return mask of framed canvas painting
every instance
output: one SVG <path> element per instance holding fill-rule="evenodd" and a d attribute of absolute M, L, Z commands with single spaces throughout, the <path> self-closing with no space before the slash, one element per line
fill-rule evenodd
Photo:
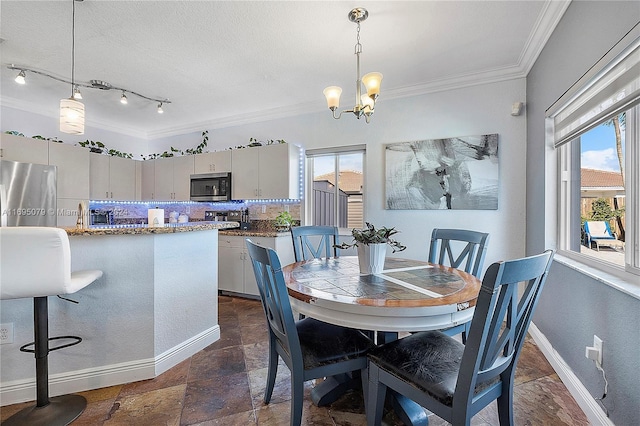
<path fill-rule="evenodd" d="M 461 210 L 496 210 L 498 206 L 499 178 L 498 134 L 481 135 L 438 139 L 431 139 L 389 144 L 385 146 L 385 163 L 386 173 L 385 184 L 387 209 L 438 209 Z"/>

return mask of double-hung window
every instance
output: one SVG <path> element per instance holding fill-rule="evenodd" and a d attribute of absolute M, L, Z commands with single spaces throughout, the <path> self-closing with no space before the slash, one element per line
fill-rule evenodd
<path fill-rule="evenodd" d="M 364 182 L 364 170 L 365 148 L 364 144 L 354 146 L 307 150 L 305 154 L 307 159 L 307 176 L 306 180 L 307 192 L 305 221 L 306 225 L 321 225 L 336 226 L 340 228 L 362 228 L 364 224 L 364 194 L 363 190 Z"/>
<path fill-rule="evenodd" d="M 558 154 L 558 225 L 557 245 L 559 253 L 602 271 L 624 276 L 630 273 L 640 275 L 640 104 L 640 32 L 637 28 L 631 32 L 591 69 L 548 110 L 546 116 L 548 146 L 553 145 Z"/>

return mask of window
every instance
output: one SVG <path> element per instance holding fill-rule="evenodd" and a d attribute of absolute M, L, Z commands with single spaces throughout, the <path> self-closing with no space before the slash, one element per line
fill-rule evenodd
<path fill-rule="evenodd" d="M 558 157 L 558 252 L 598 269 L 615 274 L 626 273 L 640 274 L 640 215 L 638 207 L 640 199 L 640 105 L 640 37 L 636 32 L 628 35 L 547 111 L 547 136 L 556 148 Z"/>
<path fill-rule="evenodd" d="M 308 196 L 306 209 L 307 213 L 306 223 L 310 225 L 321 225 L 336 226 L 340 228 L 362 228 L 364 224 L 364 196 L 363 192 L 364 176 L 364 159 L 365 151 L 364 146 L 310 150 L 306 152 L 307 160 L 307 192 Z"/>

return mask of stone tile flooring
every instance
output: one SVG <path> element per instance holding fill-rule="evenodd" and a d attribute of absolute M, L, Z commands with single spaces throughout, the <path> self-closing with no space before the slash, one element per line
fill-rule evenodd
<path fill-rule="evenodd" d="M 219 302 L 220 340 L 154 379 L 83 392 L 88 401 L 87 409 L 72 425 L 77 426 L 113 425 L 140 426 L 177 425 L 224 426 L 267 425 L 289 425 L 290 401 L 289 370 L 284 365 L 280 367 L 271 403 L 265 406 L 262 401 L 267 371 L 267 334 L 261 306 L 258 301 L 221 296 Z M 529 339 L 525 344 L 517 369 L 514 397 L 515 425 L 588 425 L 587 419 L 533 341 Z M 302 424 L 318 426 L 340 425 L 351 426 L 366 425 L 361 391 L 351 391 L 328 407 L 317 407 L 312 404 L 308 394 L 314 383 L 307 382 Z M 473 418 L 472 425 L 498 425 L 497 411 L 494 402 Z M 2 407 L 0 415 L 3 420 L 32 402 Z M 385 425 L 401 425 L 392 411 L 385 413 L 383 421 Z M 431 426 L 448 424 L 432 414 L 429 419 Z"/>

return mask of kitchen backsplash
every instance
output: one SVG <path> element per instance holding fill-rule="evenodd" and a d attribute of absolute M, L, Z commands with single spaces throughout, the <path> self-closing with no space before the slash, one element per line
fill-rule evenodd
<path fill-rule="evenodd" d="M 180 215 L 187 215 L 190 222 L 204 221 L 205 211 L 214 211 L 219 212 L 249 209 L 249 218 L 252 229 L 269 230 L 273 228 L 272 222 L 280 212 L 284 211 L 288 208 L 294 220 L 300 221 L 301 211 L 300 201 L 287 203 L 279 202 L 272 203 L 256 202 L 223 203 L 189 202 L 162 203 L 146 202 L 125 202 L 91 201 L 89 210 L 100 210 L 113 213 L 113 224 L 117 225 L 134 224 L 146 224 L 148 220 L 148 209 L 157 208 L 164 209 L 165 223 L 169 223 L 169 216 L 170 212 L 176 212 Z"/>

